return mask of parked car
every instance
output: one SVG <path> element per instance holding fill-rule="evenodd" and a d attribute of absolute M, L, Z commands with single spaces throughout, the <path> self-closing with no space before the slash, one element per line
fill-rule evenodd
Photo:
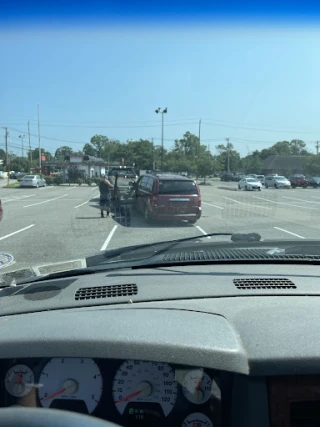
<path fill-rule="evenodd" d="M 257 177 L 256 178 L 260 181 L 262 185 L 265 185 L 265 176 L 263 175 L 257 175 Z"/>
<path fill-rule="evenodd" d="M 273 187 L 278 189 L 282 188 L 286 188 L 290 189 L 291 188 L 291 184 L 290 182 L 286 177 L 277 175 L 268 175 L 270 176 L 265 177 L 265 188 Z"/>
<path fill-rule="evenodd" d="M 123 177 L 126 178 L 138 179 L 138 176 L 134 168 L 124 168 L 116 167 L 118 168 L 113 168 L 110 170 L 109 175 L 113 176 L 118 175 Z"/>
<path fill-rule="evenodd" d="M 320 186 L 320 177 L 309 177 L 311 178 L 307 178 L 308 183 L 308 187 L 309 186 L 316 188 L 319 188 Z"/>
<path fill-rule="evenodd" d="M 200 190 L 196 182 L 192 179 L 180 175 L 168 174 L 159 174 L 144 175 L 140 177 L 135 186 L 136 206 L 137 210 L 144 214 L 145 219 L 148 223 L 151 220 L 186 220 L 190 223 L 194 223 L 201 218 L 201 201 Z"/>
<path fill-rule="evenodd" d="M 238 184 L 238 188 L 239 190 L 244 189 L 248 191 L 251 190 L 257 190 L 261 191 L 262 186 L 261 182 L 254 178 L 248 177 L 241 179 Z"/>
<path fill-rule="evenodd" d="M 220 179 L 222 181 L 227 182 L 234 181 L 234 177 L 233 174 L 223 174 Z"/>
<path fill-rule="evenodd" d="M 46 186 L 47 184 L 45 180 L 39 175 L 26 175 L 21 179 L 20 183 L 20 187 L 37 187 Z"/>
<path fill-rule="evenodd" d="M 291 183 L 292 188 L 298 187 L 307 188 L 308 184 L 308 182 L 305 176 L 301 174 L 294 174 L 289 177 L 289 180 Z"/>

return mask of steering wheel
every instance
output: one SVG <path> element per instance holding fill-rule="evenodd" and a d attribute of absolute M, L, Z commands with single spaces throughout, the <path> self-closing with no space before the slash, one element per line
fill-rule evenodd
<path fill-rule="evenodd" d="M 1 408 L 0 411 L 0 426 L 3 427 L 81 427 L 119 427 L 119 425 L 91 416 L 63 410 L 40 408 L 30 408 L 13 406 L 15 407 Z"/>

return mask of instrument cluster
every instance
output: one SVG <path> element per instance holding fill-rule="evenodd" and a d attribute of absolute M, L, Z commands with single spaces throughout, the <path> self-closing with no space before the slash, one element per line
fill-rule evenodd
<path fill-rule="evenodd" d="M 2 383 L 3 399 L 1 406 L 21 405 L 25 406 L 64 409 L 93 415 L 124 426 L 142 426 L 146 425 L 161 426 L 196 426 L 217 427 L 221 426 L 221 376 L 219 372 L 196 367 L 181 366 L 160 362 L 137 360 L 118 360 L 83 358 L 62 358 L 43 359 L 19 359 L 1 362 L 3 379 Z"/>

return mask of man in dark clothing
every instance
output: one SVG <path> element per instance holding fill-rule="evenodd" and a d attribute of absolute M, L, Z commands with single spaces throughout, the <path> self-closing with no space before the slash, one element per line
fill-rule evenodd
<path fill-rule="evenodd" d="M 106 175 L 99 185 L 100 197 L 100 203 L 101 217 L 104 217 L 103 210 L 105 209 L 107 213 L 106 217 L 110 217 L 111 194 L 111 189 L 114 187 L 112 183 L 112 179 Z"/>

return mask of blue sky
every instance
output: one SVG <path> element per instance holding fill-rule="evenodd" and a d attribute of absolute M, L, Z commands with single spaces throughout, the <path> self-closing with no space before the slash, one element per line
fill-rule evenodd
<path fill-rule="evenodd" d="M 92 24 L 83 22 L 66 25 L 53 22 L 49 25 L 8 24 L 0 33 L 1 80 L 0 103 L 0 127 L 9 127 L 9 150 L 21 154 L 19 135 L 27 132 L 27 121 L 31 124 L 31 147 L 37 147 L 37 104 L 40 104 L 41 134 L 41 146 L 53 153 L 60 145 L 67 145 L 79 150 L 96 133 L 124 141 L 128 139 L 153 138 L 156 145 L 161 143 L 161 116 L 155 114 L 154 109 L 168 107 L 168 113 L 165 117 L 164 143 L 166 148 L 172 148 L 174 139 L 179 138 L 187 131 L 197 134 L 201 118 L 201 139 L 215 154 L 215 146 L 228 137 L 242 156 L 254 150 L 268 147 L 280 140 L 303 139 L 313 152 L 315 141 L 320 140 L 320 77 L 320 26 L 306 22 L 301 26 L 296 23 L 238 22 L 198 21 L 193 23 L 174 21 L 158 23 L 142 19 L 136 22 L 132 19 L 129 23 L 120 22 Z M 4 147 L 3 129 L 0 129 L 0 148 Z"/>

